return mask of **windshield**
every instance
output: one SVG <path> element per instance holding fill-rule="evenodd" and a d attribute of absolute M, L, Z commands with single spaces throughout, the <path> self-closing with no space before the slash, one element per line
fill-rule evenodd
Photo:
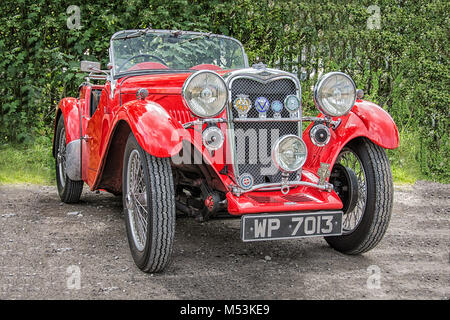
<path fill-rule="evenodd" d="M 111 40 L 112 61 L 115 75 L 140 70 L 161 70 L 165 69 L 180 70 L 216 70 L 245 68 L 247 63 L 242 45 L 237 40 L 227 37 L 193 32 L 145 30 L 133 30 L 116 33 Z"/>

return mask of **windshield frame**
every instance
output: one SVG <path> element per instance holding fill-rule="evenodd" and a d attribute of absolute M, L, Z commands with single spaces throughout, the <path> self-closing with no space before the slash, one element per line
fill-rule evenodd
<path fill-rule="evenodd" d="M 127 71 L 116 73 L 116 68 L 114 62 L 114 58 L 113 41 L 118 40 L 117 38 L 121 35 L 127 33 L 132 34 L 143 33 L 137 37 L 150 33 L 159 34 L 186 35 L 202 36 L 209 37 L 215 37 L 222 38 L 236 42 L 241 48 L 244 60 L 244 68 L 249 68 L 248 57 L 246 54 L 243 46 L 241 42 L 234 38 L 227 36 L 204 32 L 203 32 L 172 30 L 148 29 L 131 29 L 129 30 L 122 30 L 117 32 L 112 35 L 110 39 L 109 56 L 109 63 L 112 67 L 111 72 L 112 79 L 116 79 L 121 77 L 135 73 L 167 73 L 192 72 L 196 70 L 165 69 L 163 70 L 155 69 L 151 69 L 141 70 L 140 72 L 132 71 Z"/>

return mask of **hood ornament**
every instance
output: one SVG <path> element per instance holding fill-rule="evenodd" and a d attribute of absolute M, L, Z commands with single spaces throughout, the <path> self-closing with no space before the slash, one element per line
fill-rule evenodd
<path fill-rule="evenodd" d="M 259 70 L 263 70 L 267 68 L 267 65 L 261 62 L 260 62 L 256 64 L 254 64 L 253 63 L 252 68 Z"/>

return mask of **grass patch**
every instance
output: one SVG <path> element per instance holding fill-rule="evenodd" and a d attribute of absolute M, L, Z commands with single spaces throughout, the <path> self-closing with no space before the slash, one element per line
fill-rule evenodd
<path fill-rule="evenodd" d="M 392 150 L 387 150 L 387 152 L 391 165 L 393 175 L 394 183 L 399 184 L 414 184 L 416 180 L 427 179 L 427 176 L 422 173 L 419 162 L 420 146 L 418 142 L 420 138 L 417 131 L 408 131 L 404 130 L 399 132 L 400 140 L 400 144 L 399 148 Z"/>
<path fill-rule="evenodd" d="M 54 160 L 52 154 L 52 140 L 46 137 L 41 137 L 36 139 L 33 143 L 14 145 L 8 144 L 0 145 L 0 184 L 17 184 L 22 183 L 43 184 L 55 184 L 54 169 Z"/>

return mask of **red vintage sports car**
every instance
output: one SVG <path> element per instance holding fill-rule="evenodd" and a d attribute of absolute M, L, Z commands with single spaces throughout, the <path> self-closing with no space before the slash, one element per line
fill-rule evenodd
<path fill-rule="evenodd" d="M 336 250 L 349 254 L 364 253 L 377 245 L 387 229 L 393 204 L 393 184 L 389 161 L 383 148 L 393 149 L 399 146 L 398 129 L 389 114 L 373 103 L 362 100 L 362 90 L 357 90 L 352 79 L 342 72 L 332 72 L 322 75 L 314 89 L 314 102 L 321 113 L 316 117 L 305 117 L 302 113 L 300 81 L 294 74 L 269 68 L 262 64 L 250 65 L 241 43 L 233 38 L 207 33 L 145 29 L 121 31 L 112 36 L 109 50 L 110 60 L 107 71 L 100 70 L 100 63 L 82 61 L 81 69 L 90 73 L 80 88 L 78 98 L 63 98 L 56 111 L 53 155 L 56 159 L 56 173 L 59 196 L 63 202 L 71 203 L 79 201 L 84 182 L 93 190 L 101 189 L 122 196 L 129 245 L 136 265 L 145 272 L 159 272 L 167 266 L 171 257 L 177 211 L 193 216 L 202 221 L 221 215 L 234 216 L 241 219 L 241 237 L 243 241 L 256 241 L 321 236 Z M 304 131 L 303 122 L 310 124 Z"/>

